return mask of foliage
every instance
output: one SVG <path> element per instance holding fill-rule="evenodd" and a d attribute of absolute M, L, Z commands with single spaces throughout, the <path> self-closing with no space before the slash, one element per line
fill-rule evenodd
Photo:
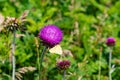
<path fill-rule="evenodd" d="M 72 55 L 71 57 L 68 53 L 65 59 L 69 59 L 71 61 L 71 65 L 69 69 L 67 71 L 67 80 L 97 80 L 98 78 L 99 66 L 99 62 L 101 62 L 101 80 L 108 80 L 108 56 L 109 50 L 105 44 L 105 41 L 107 37 L 111 36 L 115 38 L 116 40 L 116 44 L 114 48 L 113 49 L 112 66 L 114 66 L 113 70 L 112 75 L 113 80 L 119 80 L 120 78 L 120 44 L 119 40 L 120 38 L 120 0 L 0 0 L 0 14 L 1 14 L 6 18 L 7 16 L 14 17 L 18 18 L 25 10 L 29 10 L 29 13 L 26 18 L 28 22 L 25 23 L 25 30 L 23 31 L 19 31 L 17 32 L 18 36 L 16 40 L 16 66 L 17 70 L 19 70 L 23 68 L 28 68 L 25 66 L 30 66 L 36 69 L 31 71 L 30 69 L 27 69 L 24 74 L 19 74 L 21 75 L 23 80 L 38 80 L 37 59 L 37 49 L 38 47 L 40 53 L 43 47 L 41 46 L 37 47 L 37 46 L 35 38 L 38 37 L 38 33 L 41 28 L 45 25 L 50 24 L 54 24 L 58 26 L 63 30 L 64 36 L 63 41 L 60 43 L 63 49 L 63 51 L 68 50 Z M 0 79 L 1 80 L 10 80 L 11 78 L 11 70 L 12 72 L 11 65 L 11 47 L 12 35 L 11 33 L 9 34 L 1 31 L 2 26 L 0 22 Z M 56 67 L 56 63 L 60 58 L 60 56 L 56 54 L 51 54 L 47 51 L 44 58 L 43 67 L 42 73 L 44 78 L 43 80 L 61 80 L 62 78 L 62 72 L 59 71 Z M 99 59 L 101 52 L 102 54 L 102 58 L 100 61 Z M 41 45 L 40 41 L 38 38 L 39 44 L 40 45 Z M 64 54 L 66 54 L 65 51 Z M 1 17 L 0 20 L 1 22 Z"/>

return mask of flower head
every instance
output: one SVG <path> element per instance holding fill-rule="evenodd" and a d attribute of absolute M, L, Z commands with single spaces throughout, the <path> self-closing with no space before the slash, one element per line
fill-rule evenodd
<path fill-rule="evenodd" d="M 17 18 L 11 17 L 7 17 L 3 24 L 5 30 L 8 31 L 12 31 L 17 30 L 20 26 L 19 27 Z"/>
<path fill-rule="evenodd" d="M 110 47 L 115 45 L 115 39 L 113 37 L 109 37 L 108 39 L 107 37 L 106 44 L 107 46 L 111 46 Z"/>
<path fill-rule="evenodd" d="M 48 47 L 52 47 L 58 44 L 62 41 L 63 35 L 62 31 L 56 26 L 54 25 L 48 25 L 46 26 L 45 26 L 41 29 L 39 33 L 39 37 L 45 45 L 50 46 Z"/>
<path fill-rule="evenodd" d="M 26 20 L 27 22 L 26 18 L 28 14 L 29 11 L 27 10 L 25 10 L 21 16 L 19 17 L 21 18 L 9 17 L 10 16 L 6 17 L 5 21 L 4 18 L 3 20 L 1 14 L 0 17 L 2 19 L 2 23 L 0 20 L 0 25 L 4 26 L 3 27 L 1 31 L 5 32 L 9 31 L 12 32 L 16 30 L 24 31 L 26 28 L 24 27 Z"/>
<path fill-rule="evenodd" d="M 65 60 L 57 62 L 57 67 L 62 70 L 64 70 L 68 68 L 69 68 L 70 64 L 70 61 L 68 60 Z"/>

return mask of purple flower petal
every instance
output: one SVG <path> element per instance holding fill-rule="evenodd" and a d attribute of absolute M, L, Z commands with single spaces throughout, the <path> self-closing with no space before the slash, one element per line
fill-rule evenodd
<path fill-rule="evenodd" d="M 62 31 L 56 26 L 54 25 L 49 25 L 45 26 L 41 29 L 39 33 L 39 37 L 43 42 L 44 44 L 50 46 L 48 47 L 52 47 L 58 44 L 62 41 L 63 35 Z"/>

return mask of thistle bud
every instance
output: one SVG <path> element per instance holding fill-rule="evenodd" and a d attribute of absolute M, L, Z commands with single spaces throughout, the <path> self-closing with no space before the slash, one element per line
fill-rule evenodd
<path fill-rule="evenodd" d="M 111 47 L 115 45 L 115 39 L 111 37 L 109 37 L 108 39 L 107 37 L 106 44 L 107 46 Z"/>
<path fill-rule="evenodd" d="M 67 70 L 65 69 L 69 68 L 70 64 L 70 61 L 68 60 L 65 60 L 57 62 L 57 67 L 62 70 Z"/>

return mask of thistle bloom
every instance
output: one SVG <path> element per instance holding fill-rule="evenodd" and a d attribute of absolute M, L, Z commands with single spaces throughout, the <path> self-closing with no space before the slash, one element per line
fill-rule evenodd
<path fill-rule="evenodd" d="M 54 25 L 48 25 L 46 26 L 45 26 L 41 29 L 39 33 L 39 37 L 45 45 L 50 46 L 48 47 L 52 47 L 58 44 L 62 41 L 63 35 L 62 31 L 56 26 Z"/>
<path fill-rule="evenodd" d="M 67 70 L 65 69 L 69 68 L 70 64 L 70 61 L 68 60 L 65 60 L 57 62 L 57 67 L 62 70 Z"/>
<path fill-rule="evenodd" d="M 108 39 L 107 37 L 106 44 L 106 45 L 111 47 L 115 45 L 115 39 L 111 37 L 109 37 Z"/>

